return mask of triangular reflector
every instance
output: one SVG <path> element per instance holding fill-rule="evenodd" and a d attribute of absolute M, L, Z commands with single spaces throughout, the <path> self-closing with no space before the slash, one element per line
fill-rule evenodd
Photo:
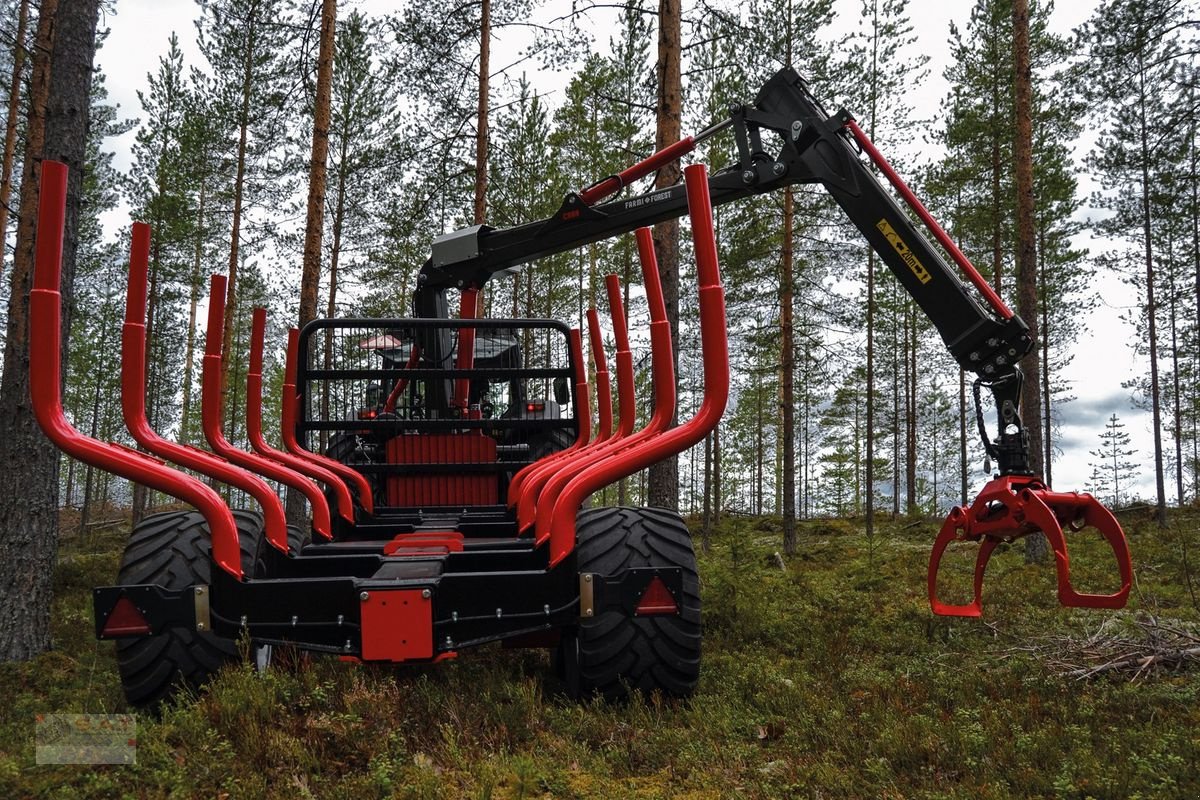
<path fill-rule="evenodd" d="M 678 614 L 678 606 L 674 598 L 660 577 L 655 576 L 649 583 L 644 591 L 635 611 L 635 615 L 642 616 L 668 614 Z"/>
<path fill-rule="evenodd" d="M 112 636 L 149 635 L 152 631 L 151 626 L 138 608 L 126 595 L 122 595 L 117 601 L 106 620 L 101 635 L 107 637 Z"/>

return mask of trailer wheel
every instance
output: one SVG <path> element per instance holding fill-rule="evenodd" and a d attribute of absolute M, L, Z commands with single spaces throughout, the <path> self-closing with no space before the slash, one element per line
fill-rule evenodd
<path fill-rule="evenodd" d="M 236 641 L 182 627 L 172 627 L 155 636 L 116 640 L 118 667 L 125 696 L 130 705 L 140 708 L 154 708 L 184 687 L 195 688 L 206 682 L 222 665 L 240 658 Z M 176 511 L 150 515 L 134 528 L 124 551 L 118 578 L 120 584 L 157 584 L 170 589 L 211 583 L 210 533 L 207 520 L 197 511 Z M 257 511 L 233 510 L 238 531 L 243 571 L 251 572 L 263 526 L 262 517 Z"/>
<path fill-rule="evenodd" d="M 657 690 L 670 697 L 688 697 L 694 692 L 699 676 L 701 640 L 699 579 L 691 538 L 682 519 L 674 512 L 656 508 L 605 507 L 579 512 L 577 562 L 579 573 L 614 574 L 629 567 L 680 567 L 683 571 L 683 607 L 679 616 L 636 617 L 617 611 L 606 611 L 564 633 L 558 654 L 560 674 L 564 679 L 568 696 L 578 699 L 599 695 L 610 701 L 625 699 L 631 691 L 648 696 Z"/>

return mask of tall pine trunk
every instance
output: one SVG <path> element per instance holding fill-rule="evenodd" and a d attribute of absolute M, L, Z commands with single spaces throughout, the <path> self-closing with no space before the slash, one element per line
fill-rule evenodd
<path fill-rule="evenodd" d="M 1017 313 L 1028 324 L 1031 337 L 1036 341 L 1038 332 L 1038 272 L 1035 229 L 1032 148 L 1032 78 L 1030 61 L 1029 22 L 1029 0 L 1014 0 L 1013 9 L 1015 89 L 1015 125 L 1014 154 L 1017 191 L 1017 270 L 1016 281 Z M 1039 354 L 1036 348 L 1020 362 L 1025 378 L 1021 391 L 1022 424 L 1028 437 L 1029 468 L 1036 474 L 1041 474 L 1042 448 L 1040 404 Z M 1048 557 L 1049 549 L 1045 536 L 1035 533 L 1025 538 L 1025 559 L 1031 562 L 1042 562 Z"/>
<path fill-rule="evenodd" d="M 90 99 L 99 0 L 77 0 L 59 5 L 56 0 L 42 0 L 32 75 L 16 254 L 13 267 L 3 379 L 0 385 L 0 464 L 23 466 L 10 471 L 5 493 L 0 498 L 0 660 L 27 660 L 50 646 L 49 615 L 52 596 L 52 575 L 58 544 L 58 452 L 38 428 L 30 410 L 28 358 L 28 300 L 33 268 L 33 250 L 41 159 L 50 158 L 67 164 L 69 172 L 62 261 L 61 288 L 63 297 L 62 338 L 65 343 L 70 324 Z"/>
<path fill-rule="evenodd" d="M 656 151 L 678 142 L 681 137 L 682 115 L 681 50 L 681 0 L 659 0 L 659 29 L 657 65 L 657 108 Z M 653 235 L 659 266 L 668 323 L 670 323 L 676 384 L 678 391 L 679 332 L 679 223 L 673 219 L 655 225 Z M 673 509 L 678 508 L 678 487 L 677 456 L 671 456 L 649 467 L 649 505 Z M 655 183 L 656 189 L 677 185 L 683 177 L 678 161 L 674 160 L 659 169 Z M 677 421 L 677 411 L 669 426 L 674 427 Z"/>
<path fill-rule="evenodd" d="M 12 173 L 18 134 L 18 125 L 22 79 L 25 59 L 26 33 L 28 20 L 29 0 L 21 0 L 18 13 L 18 21 L 16 37 L 14 43 L 12 68 L 2 164 L 0 164 L 0 247 L 7 241 L 9 207 L 12 197 Z M 3 274 L 3 252 L 0 252 L 0 274 Z"/>
<path fill-rule="evenodd" d="M 794 202 L 792 187 L 784 189 L 783 222 L 783 233 L 779 295 L 780 315 L 780 341 L 782 438 L 782 504 L 784 551 L 790 555 L 796 553 L 796 492 L 795 469 L 795 424 L 793 312 L 794 261 L 793 242 Z"/>

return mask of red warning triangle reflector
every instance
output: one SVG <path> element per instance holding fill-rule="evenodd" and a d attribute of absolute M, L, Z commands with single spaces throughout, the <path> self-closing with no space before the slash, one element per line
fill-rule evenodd
<path fill-rule="evenodd" d="M 101 635 L 105 637 L 114 636 L 141 635 L 149 635 L 152 631 L 151 626 L 141 612 L 127 596 L 122 595 L 117 601 L 106 620 Z"/>
<path fill-rule="evenodd" d="M 674 598 L 660 577 L 655 576 L 649 583 L 644 591 L 634 613 L 639 616 L 674 614 L 678 614 L 678 606 Z"/>

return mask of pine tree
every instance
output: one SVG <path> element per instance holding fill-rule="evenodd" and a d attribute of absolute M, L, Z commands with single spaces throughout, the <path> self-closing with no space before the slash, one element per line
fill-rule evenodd
<path fill-rule="evenodd" d="M 1130 435 L 1124 430 L 1125 426 L 1121 423 L 1117 414 L 1113 413 L 1106 423 L 1104 432 L 1100 434 L 1100 448 L 1089 452 L 1098 460 L 1089 464 L 1093 471 L 1093 484 L 1111 491 L 1110 503 L 1113 508 L 1119 508 L 1122 499 L 1121 490 L 1122 485 L 1128 486 L 1138 478 L 1138 464 L 1129 460 L 1138 452 L 1130 446 Z"/>

